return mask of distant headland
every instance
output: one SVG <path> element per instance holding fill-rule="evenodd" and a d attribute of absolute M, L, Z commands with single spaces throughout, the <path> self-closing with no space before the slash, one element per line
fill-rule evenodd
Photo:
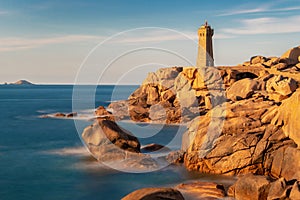
<path fill-rule="evenodd" d="M 2 85 L 35 85 L 31 82 L 26 80 L 19 80 L 17 81 L 12 83 L 8 83 L 6 82 Z"/>

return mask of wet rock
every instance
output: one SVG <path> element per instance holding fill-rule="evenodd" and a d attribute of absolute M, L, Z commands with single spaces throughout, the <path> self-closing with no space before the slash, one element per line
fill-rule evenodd
<path fill-rule="evenodd" d="M 158 151 L 161 152 L 167 152 L 172 151 L 167 147 L 166 147 L 163 145 L 152 143 L 153 144 L 148 144 L 144 146 L 141 148 L 141 152 L 146 153 Z"/>
<path fill-rule="evenodd" d="M 109 120 L 114 121 L 115 119 L 112 113 L 106 110 L 103 106 L 99 106 L 95 111 L 95 113 L 97 120 Z"/>
<path fill-rule="evenodd" d="M 183 163 L 184 159 L 184 154 L 186 153 L 182 150 L 177 150 L 179 151 L 173 151 L 168 154 L 166 158 L 167 162 L 171 164 L 179 164 Z"/>
<path fill-rule="evenodd" d="M 46 114 L 47 115 L 41 115 L 38 117 L 43 118 L 50 118 L 50 116 Z"/>
<path fill-rule="evenodd" d="M 198 182 L 184 183 L 180 184 L 176 186 L 176 190 L 177 189 L 182 193 L 186 200 L 187 199 L 193 199 L 197 200 L 208 199 L 217 199 L 224 198 L 225 196 L 225 191 L 224 186 L 216 183 L 210 182 L 204 182 L 196 181 Z"/>
<path fill-rule="evenodd" d="M 70 118 L 75 117 L 79 114 L 76 112 L 72 112 L 65 115 L 67 116 L 65 117 Z"/>
<path fill-rule="evenodd" d="M 170 188 L 142 188 L 131 193 L 122 198 L 122 200 L 157 200 L 161 199 L 176 200 L 184 200 L 184 198 L 180 192 L 178 190 Z"/>
<path fill-rule="evenodd" d="M 66 117 L 66 114 L 62 113 L 56 113 L 55 112 L 54 117 Z"/>

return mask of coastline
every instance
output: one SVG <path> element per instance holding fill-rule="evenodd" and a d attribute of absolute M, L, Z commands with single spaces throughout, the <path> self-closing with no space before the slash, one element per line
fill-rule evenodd
<path fill-rule="evenodd" d="M 297 156 L 300 151 L 296 148 L 299 141 L 296 126 L 284 127 L 296 119 L 297 114 L 290 116 L 285 113 L 292 113 L 285 108 L 292 102 L 295 108 L 299 103 L 294 101 L 299 95 L 297 70 L 298 62 L 289 58 L 268 58 L 261 56 L 253 56 L 250 61 L 235 67 L 207 67 L 203 69 L 205 73 L 201 75 L 199 69 L 191 67 L 181 67 L 163 68 L 154 73 L 150 73 L 138 89 L 133 92 L 126 101 L 113 102 L 107 106 L 108 110 L 101 106 L 95 111 L 104 114 L 102 118 L 97 118 L 93 125 L 85 130 L 82 135 L 86 143 L 95 145 L 103 149 L 100 151 L 91 146 L 92 154 L 99 156 L 97 160 L 102 161 L 101 155 L 106 154 L 105 146 L 98 145 L 91 134 L 97 134 L 93 127 L 99 125 L 109 139 L 109 132 L 104 131 L 112 128 L 106 122 L 113 121 L 117 118 L 129 118 L 137 123 L 147 124 L 153 120 L 157 122 L 166 121 L 167 124 L 182 124 L 178 122 L 183 120 L 186 130 L 182 138 L 182 154 L 178 154 L 173 162 L 182 164 L 189 170 L 194 170 L 203 173 L 234 176 L 241 175 L 235 183 L 226 189 L 218 184 L 200 182 L 183 184 L 170 189 L 158 188 L 154 189 L 163 193 L 168 191 L 172 195 L 178 195 L 177 189 L 187 196 L 205 190 L 209 187 L 215 195 L 205 194 L 209 197 L 233 197 L 240 199 L 249 192 L 242 185 L 249 184 L 250 189 L 256 192 L 254 199 L 264 199 L 268 196 L 275 195 L 272 186 L 277 184 L 281 177 L 285 178 L 284 182 L 286 186 L 281 190 L 290 190 L 293 185 L 297 185 L 297 171 L 290 172 L 285 172 L 287 165 L 278 163 L 277 158 L 282 151 L 287 151 L 283 158 L 284 162 L 291 158 L 295 159 L 292 164 L 297 167 L 299 163 Z M 150 188 L 144 188 L 136 191 L 123 198 L 130 198 L 143 192 L 151 194 L 154 190 Z M 137 159 L 136 164 L 148 168 Z M 142 155 L 138 147 L 136 155 Z M 281 169 L 278 175 L 277 168 Z M 282 69 L 286 69 L 283 74 Z M 151 167 L 155 166 L 155 161 Z M 277 73 L 270 74 L 272 71 Z M 217 126 L 222 125 L 221 129 Z M 120 130 L 124 130 L 121 126 Z"/>

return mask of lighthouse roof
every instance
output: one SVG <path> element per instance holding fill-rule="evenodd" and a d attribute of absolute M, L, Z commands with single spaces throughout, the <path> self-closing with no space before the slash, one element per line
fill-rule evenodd
<path fill-rule="evenodd" d="M 202 28 L 208 28 L 209 27 L 210 29 L 210 26 L 207 21 L 206 19 L 205 22 L 201 27 Z"/>

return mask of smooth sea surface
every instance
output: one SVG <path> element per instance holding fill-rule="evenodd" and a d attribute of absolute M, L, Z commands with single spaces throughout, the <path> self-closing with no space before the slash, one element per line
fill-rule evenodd
<path fill-rule="evenodd" d="M 30 86 L 0 85 L 0 196 L 0 200 L 27 199 L 111 199 L 119 199 L 136 189 L 144 187 L 167 186 L 172 186 L 182 182 L 193 180 L 226 182 L 231 181 L 223 177 L 203 175 L 198 173 L 187 172 L 182 166 L 169 166 L 157 171 L 146 173 L 127 173 L 101 166 L 88 153 L 80 139 L 81 130 L 77 130 L 73 119 L 40 118 L 41 115 L 59 112 L 72 112 L 72 99 L 73 85 L 34 85 Z M 168 144 L 176 135 L 180 137 L 171 145 L 171 149 L 180 149 L 181 136 L 177 126 L 167 126 L 161 130 L 161 125 L 139 125 L 124 121 L 119 123 L 137 136 L 143 145 L 151 143 Z M 95 107 L 82 107 L 88 111 L 100 105 L 107 106 L 112 99 L 111 97 L 115 87 L 107 85 L 97 87 L 95 98 Z M 113 100 L 126 99 L 138 86 L 118 86 L 118 91 L 114 96 Z M 87 120 L 77 119 L 89 126 L 92 122 Z M 82 90 L 88 90 L 89 86 L 82 86 Z M 159 131 L 155 135 L 152 130 Z"/>

